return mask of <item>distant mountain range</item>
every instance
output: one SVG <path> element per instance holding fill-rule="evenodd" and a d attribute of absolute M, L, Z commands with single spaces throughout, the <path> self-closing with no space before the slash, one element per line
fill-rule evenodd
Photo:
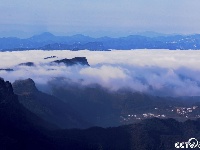
<path fill-rule="evenodd" d="M 177 50 L 175 49 L 186 50 L 191 49 L 196 50 L 200 49 L 200 34 L 188 35 L 168 35 L 156 34 L 152 36 L 148 36 L 148 34 L 138 35 L 131 35 L 126 37 L 114 38 L 108 37 L 94 38 L 86 36 L 80 34 L 72 36 L 56 36 L 50 33 L 46 32 L 39 35 L 35 35 L 31 37 L 26 39 L 22 39 L 14 37 L 0 38 L 0 51 L 15 50 L 28 50 L 32 49 L 49 50 L 81 50 L 85 49 L 92 50 L 106 50 L 115 49 L 119 50 L 136 49 L 164 49 Z"/>

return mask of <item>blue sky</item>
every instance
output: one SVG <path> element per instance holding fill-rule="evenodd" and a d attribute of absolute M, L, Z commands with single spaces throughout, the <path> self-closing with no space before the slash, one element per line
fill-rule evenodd
<path fill-rule="evenodd" d="M 25 37 L 44 32 L 50 32 L 57 35 L 64 35 L 83 34 L 96 37 L 101 36 L 124 36 L 138 32 L 151 31 L 166 33 L 180 33 L 185 34 L 200 33 L 200 0 L 33 0 L 35 1 L 27 0 L 0 0 L 0 36 L 18 36 Z"/>

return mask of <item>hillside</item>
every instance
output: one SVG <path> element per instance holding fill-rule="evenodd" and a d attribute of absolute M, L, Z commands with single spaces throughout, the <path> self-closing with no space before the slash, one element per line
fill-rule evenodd
<path fill-rule="evenodd" d="M 56 129 L 52 130 L 46 125 L 42 119 L 40 119 L 21 105 L 18 101 L 17 96 L 13 93 L 12 86 L 9 82 L 6 82 L 2 79 L 0 79 L 0 118 L 1 122 L 0 127 L 0 149 L 3 150 L 19 149 L 22 150 L 35 150 L 33 149 L 45 150 L 49 149 L 56 150 L 67 149 L 72 150 L 76 149 L 95 150 L 142 150 L 147 150 L 151 149 L 158 150 L 162 149 L 165 150 L 171 150 L 175 149 L 175 143 L 180 142 L 186 142 L 192 137 L 198 140 L 200 139 L 200 120 L 188 120 L 184 122 L 179 122 L 173 119 L 160 119 L 156 118 L 144 120 L 139 123 L 116 127 L 103 128 L 99 127 L 94 127 L 87 129 L 72 129 L 62 130 Z M 30 88 L 26 90 L 35 90 L 26 85 Z"/>
<path fill-rule="evenodd" d="M 90 124 L 83 120 L 81 116 L 74 111 L 70 106 L 57 98 L 51 95 L 46 94 L 42 92 L 37 89 L 33 80 L 32 79 L 28 79 L 26 80 L 18 80 L 13 83 L 13 85 L 14 93 L 18 95 L 19 102 L 25 107 L 35 114 L 36 114 L 43 119 L 56 125 L 61 128 L 84 128 L 88 126 Z"/>

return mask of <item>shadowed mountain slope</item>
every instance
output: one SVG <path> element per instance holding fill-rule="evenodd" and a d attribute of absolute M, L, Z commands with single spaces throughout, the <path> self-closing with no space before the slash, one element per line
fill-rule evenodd
<path fill-rule="evenodd" d="M 49 128 L 53 129 L 51 125 L 45 122 L 22 106 L 18 101 L 17 97 L 13 92 L 12 86 L 10 82 L 6 82 L 2 79 L 0 79 L 0 122 L 1 120 L 0 127 L 0 148 L 1 150 L 14 148 L 17 149 L 23 148 L 24 149 L 34 149 L 40 145 L 42 150 L 42 148 L 51 148 L 51 144 L 46 140 L 44 135 L 40 132 L 43 130 Z"/>
<path fill-rule="evenodd" d="M 14 150 L 12 149 L 19 150 L 47 150 L 52 149 L 50 150 L 73 149 L 88 149 L 88 150 L 92 149 L 90 145 L 84 142 L 75 139 L 65 138 L 57 138 L 50 134 L 51 132 L 50 130 L 56 129 L 58 128 L 44 121 L 31 112 L 21 105 L 18 101 L 17 95 L 14 95 L 12 85 L 7 80 L 6 82 L 0 78 L 0 149 L 3 150 Z"/>
<path fill-rule="evenodd" d="M 179 122 L 173 119 L 160 119 L 156 118 L 144 120 L 139 123 L 116 127 L 103 128 L 99 127 L 94 127 L 87 129 L 79 129 L 53 130 L 50 131 L 49 128 L 42 119 L 40 119 L 21 105 L 18 101 L 17 96 L 13 92 L 12 85 L 8 82 L 6 82 L 2 79 L 0 79 L 0 150 L 34 150 L 42 150 L 90 150 L 152 150 L 173 150 L 176 142 L 187 142 L 191 138 L 195 138 L 200 141 L 200 120 L 188 120 L 184 122 Z M 34 83 L 30 81 L 26 91 L 27 92 L 38 90 L 33 87 Z M 20 93 L 22 89 L 18 88 Z"/>
<path fill-rule="evenodd" d="M 81 116 L 76 113 L 69 105 L 55 97 L 51 95 L 49 95 L 39 91 L 36 87 L 34 81 L 31 79 L 28 79 L 24 80 L 18 80 L 13 83 L 13 85 L 14 93 L 18 95 L 19 99 L 19 101 L 21 104 L 32 112 L 36 114 L 43 119 L 54 124 L 55 124 L 61 128 L 84 128 L 89 126 L 89 123 L 85 122 L 81 117 Z"/>

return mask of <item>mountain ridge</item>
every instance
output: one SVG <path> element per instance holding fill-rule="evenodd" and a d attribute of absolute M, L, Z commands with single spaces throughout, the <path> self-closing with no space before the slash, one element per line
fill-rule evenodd
<path fill-rule="evenodd" d="M 184 49 L 186 50 L 193 49 L 195 50 L 200 49 L 200 34 L 186 35 L 166 35 L 152 36 L 144 35 L 146 34 L 140 35 L 136 34 L 118 38 L 106 37 L 94 38 L 80 34 L 75 35 L 71 36 L 56 36 L 48 32 L 39 35 L 35 35 L 31 37 L 26 39 L 22 39 L 14 37 L 0 38 L 0 44 L 1 42 L 0 49 L 1 51 L 28 50 L 35 49 L 48 50 L 54 50 L 58 49 L 63 50 L 80 50 L 84 49 L 93 50 L 105 50 L 114 49 L 119 50 L 119 49 L 123 50 L 130 49 L 167 49 L 174 50 L 178 49 L 182 50 Z"/>

